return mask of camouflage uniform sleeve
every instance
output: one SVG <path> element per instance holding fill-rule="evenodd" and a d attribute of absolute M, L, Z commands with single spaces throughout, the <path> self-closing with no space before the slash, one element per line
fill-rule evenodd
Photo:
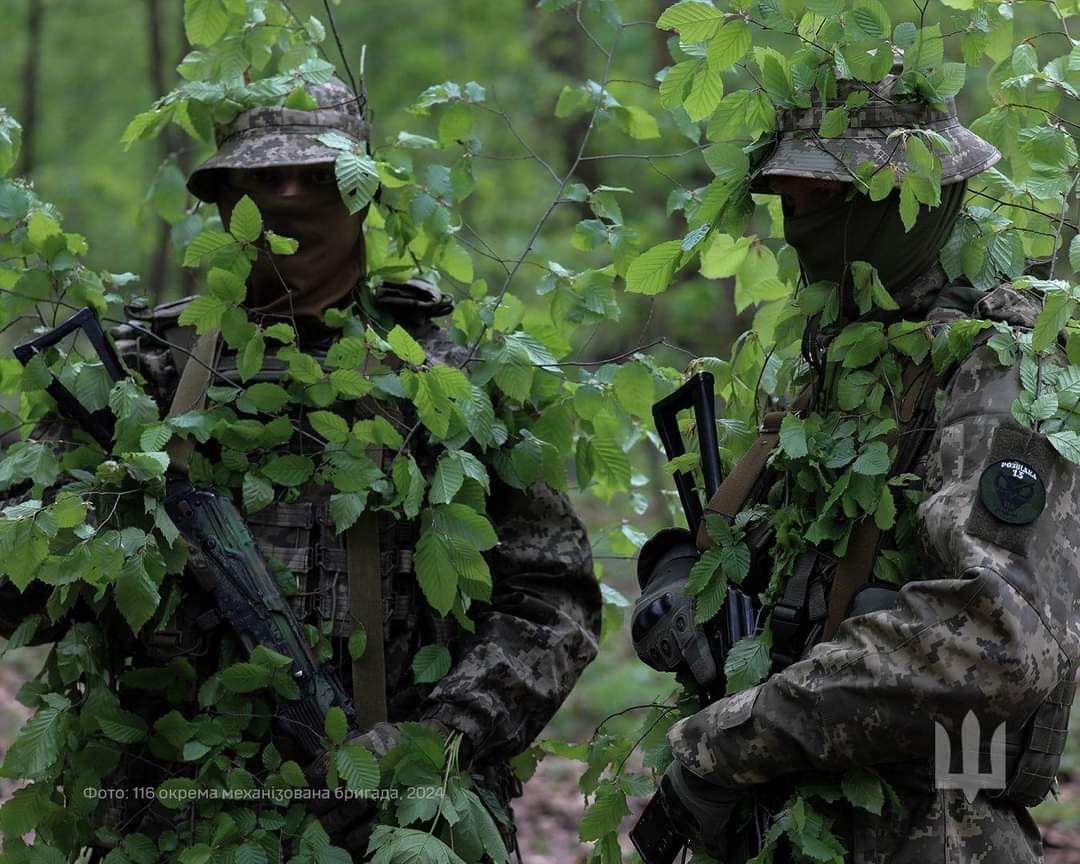
<path fill-rule="evenodd" d="M 601 601 L 585 529 L 566 496 L 539 482 L 522 492 L 494 481 L 490 508 L 500 542 L 489 556 L 494 586 L 490 603 L 473 607 L 476 629 L 454 653 L 455 665 L 432 691 L 422 710 L 425 719 L 436 720 L 464 733 L 478 762 L 508 758 L 525 750 L 566 698 L 585 666 L 595 657 L 600 624 Z"/>
<path fill-rule="evenodd" d="M 926 579 L 905 585 L 894 608 L 847 619 L 832 641 L 819 644 L 803 659 L 756 687 L 717 702 L 675 725 L 668 736 L 676 758 L 696 773 L 724 784 L 760 784 L 784 774 L 808 770 L 839 772 L 851 766 L 926 759 L 932 754 L 934 721 L 957 737 L 964 717 L 970 709 L 985 730 L 1004 722 L 1015 733 L 1059 681 L 1073 677 L 1080 638 L 1074 627 L 1080 548 L 1080 471 L 1053 452 L 1045 438 L 1018 427 L 1009 411 L 1018 390 L 1018 371 L 1000 366 L 990 351 L 982 347 L 954 375 L 931 453 L 927 497 L 917 512 Z M 1046 508 L 1032 524 L 1012 527 L 981 513 L 979 479 L 986 465 L 1008 457 L 1039 465 L 1046 492 Z"/>

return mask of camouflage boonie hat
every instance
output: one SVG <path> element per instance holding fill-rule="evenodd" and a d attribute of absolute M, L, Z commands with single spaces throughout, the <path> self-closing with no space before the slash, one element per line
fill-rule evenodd
<path fill-rule="evenodd" d="M 320 107 L 314 110 L 295 109 L 282 107 L 259 107 L 243 112 L 230 124 L 217 128 L 215 135 L 219 150 L 192 173 L 187 184 L 189 191 L 203 201 L 214 203 L 218 182 L 216 169 L 239 168 L 251 169 L 283 165 L 305 165 L 334 162 L 340 152 L 317 142 L 319 136 L 332 131 L 346 136 L 359 144 L 369 139 L 369 127 L 363 115 L 360 101 L 340 79 L 334 78 L 323 84 L 310 85 L 305 88 Z"/>
<path fill-rule="evenodd" d="M 824 138 L 817 134 L 826 112 L 843 104 L 849 94 L 868 88 L 852 80 L 839 80 L 836 99 L 807 109 L 786 109 L 779 112 L 777 118 L 777 138 L 775 147 L 751 180 L 751 189 L 756 192 L 768 192 L 768 178 L 775 176 L 798 177 L 850 182 L 859 164 L 870 160 L 878 167 L 890 162 L 901 176 L 907 165 L 902 144 L 898 138 L 888 139 L 889 134 L 900 129 L 923 128 L 938 133 L 949 145 L 951 153 L 935 150 L 942 163 L 942 184 L 960 182 L 992 166 L 1002 157 L 996 148 L 964 127 L 958 120 L 954 98 L 945 99 L 946 111 L 936 110 L 925 102 L 903 101 L 904 95 L 893 96 L 900 77 L 898 67 L 872 88 L 872 94 L 860 109 L 851 109 L 848 128 L 836 138 Z"/>

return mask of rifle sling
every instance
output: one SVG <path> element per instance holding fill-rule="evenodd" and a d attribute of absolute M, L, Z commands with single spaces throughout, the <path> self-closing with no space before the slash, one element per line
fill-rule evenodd
<path fill-rule="evenodd" d="M 366 649 L 360 657 L 352 660 L 353 703 L 359 728 L 366 730 L 387 719 L 386 683 L 384 649 L 382 584 L 381 580 L 379 538 L 377 513 L 366 510 L 346 533 L 350 615 L 352 621 L 362 627 L 367 636 Z"/>
<path fill-rule="evenodd" d="M 211 329 L 202 334 L 196 341 L 181 373 L 167 416 L 171 418 L 204 407 L 207 394 L 220 351 L 222 342 L 219 329 Z M 194 439 L 173 437 L 165 447 L 173 467 L 186 473 L 194 445 Z"/>
<path fill-rule="evenodd" d="M 846 553 L 836 566 L 829 596 L 829 611 L 822 635 L 822 641 L 831 640 L 846 616 L 854 595 L 869 579 L 873 571 L 878 545 L 882 532 L 872 518 L 866 517 L 855 528 Z M 928 363 L 917 365 L 910 363 L 903 372 L 903 394 L 897 418 L 899 427 L 888 434 L 887 441 L 890 447 L 896 444 L 901 434 L 908 432 L 913 420 L 922 415 L 918 410 L 926 393 L 934 391 L 939 380 Z"/>
<path fill-rule="evenodd" d="M 823 641 L 831 639 L 846 615 L 855 592 L 868 581 L 872 572 L 881 533 L 872 518 L 865 518 L 855 528 L 844 557 L 838 562 L 829 595 L 828 616 L 823 629 Z M 779 442 L 779 432 L 786 410 L 765 415 L 756 441 L 736 465 L 707 504 L 706 513 L 720 514 L 731 520 L 741 510 L 765 469 L 768 459 Z M 898 427 L 887 438 L 891 447 L 921 413 L 918 409 L 928 391 L 933 392 L 939 380 L 927 363 L 907 365 L 903 375 L 903 394 L 898 415 Z M 698 549 L 703 551 L 715 545 L 709 536 L 703 519 L 696 537 Z M 809 402 L 809 387 L 797 397 L 792 406 L 794 413 L 803 409 Z"/>

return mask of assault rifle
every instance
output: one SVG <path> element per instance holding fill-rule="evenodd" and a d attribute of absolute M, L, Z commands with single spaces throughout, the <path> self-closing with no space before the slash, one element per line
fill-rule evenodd
<path fill-rule="evenodd" d="M 350 726 L 356 725 L 352 702 L 332 669 L 318 664 L 291 608 L 270 571 L 240 513 L 230 499 L 209 490 L 194 488 L 184 473 L 171 467 L 166 474 L 165 508 L 189 548 L 188 568 L 198 584 L 212 596 L 220 616 L 249 654 L 259 644 L 289 658 L 290 666 L 283 671 L 298 684 L 299 700 L 282 700 L 275 721 L 311 758 L 323 751 L 320 742 L 326 712 L 335 705 L 343 709 Z M 84 307 L 56 328 L 13 349 L 16 357 L 24 367 L 37 355 L 79 331 L 85 335 L 114 383 L 129 377 L 90 307 Z M 107 453 L 111 450 L 115 422 L 107 408 L 91 413 L 54 375 L 47 388 L 61 414 L 87 431 Z"/>
<path fill-rule="evenodd" d="M 684 410 L 694 410 L 706 503 L 721 485 L 722 473 L 717 439 L 713 375 L 704 371 L 695 374 L 677 390 L 652 406 L 654 422 L 669 461 L 683 455 L 687 451 L 678 426 L 678 414 Z M 629 835 L 644 864 L 671 864 L 687 844 L 687 840 L 673 830 L 665 802 L 665 778 L 659 791 L 652 797 Z M 729 586 L 725 601 L 717 617 L 708 627 L 710 646 L 718 667 L 722 668 L 724 658 L 738 640 L 753 633 L 755 626 L 754 600 L 748 594 L 733 586 Z M 674 481 L 691 534 L 695 537 L 706 512 L 690 471 L 675 471 Z M 764 813 L 755 805 L 754 823 L 748 831 L 739 831 L 731 850 L 730 862 L 744 862 L 758 853 L 766 826 Z M 701 691 L 699 699 L 702 707 L 723 696 L 725 682 L 721 673 L 717 681 Z"/>

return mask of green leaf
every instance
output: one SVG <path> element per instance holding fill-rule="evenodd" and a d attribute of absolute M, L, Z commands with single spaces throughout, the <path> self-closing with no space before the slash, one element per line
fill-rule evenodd
<path fill-rule="evenodd" d="M 703 42 L 713 37 L 720 29 L 726 19 L 726 14 L 709 3 L 701 2 L 697 0 L 687 0 L 669 7 L 661 15 L 656 25 L 661 30 L 677 30 L 685 42 Z"/>
<path fill-rule="evenodd" d="M 426 356 L 424 350 L 408 332 L 399 325 L 395 325 L 393 329 L 387 334 L 386 340 L 390 345 L 393 353 L 405 362 L 413 366 L 419 366 L 424 363 Z"/>
<path fill-rule="evenodd" d="M 651 420 L 652 414 L 652 406 L 655 400 L 655 387 L 652 375 L 646 367 L 640 363 L 630 362 L 621 365 L 615 375 L 613 382 L 613 388 L 617 402 L 625 409 L 635 416 Z"/>
<path fill-rule="evenodd" d="M 295 239 L 283 236 L 269 230 L 265 230 L 265 236 L 273 254 L 286 256 L 295 254 L 298 250 L 299 246 L 299 242 Z M 272 325 L 276 327 L 281 325 Z"/>
<path fill-rule="evenodd" d="M 429 492 L 429 501 L 433 504 L 449 504 L 461 488 L 464 481 L 464 467 L 460 459 L 452 452 L 447 452 L 439 459 Z"/>
<path fill-rule="evenodd" d="M 255 376 L 262 369 L 265 352 L 265 342 L 262 334 L 256 332 L 245 344 L 238 357 L 237 367 L 241 380 L 246 382 Z"/>
<path fill-rule="evenodd" d="M 1032 349 L 1037 353 L 1043 353 L 1056 343 L 1059 334 L 1073 314 L 1075 305 L 1066 291 L 1053 291 L 1047 293 L 1044 306 L 1036 320 L 1032 340 Z"/>
<path fill-rule="evenodd" d="M 894 527 L 897 513 L 895 502 L 891 489 L 888 485 L 883 485 L 880 500 L 874 514 L 875 523 L 880 530 L 887 531 Z"/>
<path fill-rule="evenodd" d="M 429 604 L 441 615 L 446 615 L 450 610 L 457 596 L 458 577 L 450 556 L 450 550 L 448 542 L 433 530 L 423 530 L 417 544 L 414 561 L 417 580 Z"/>
<path fill-rule="evenodd" d="M 1058 432 L 1050 433 L 1047 437 L 1056 450 L 1066 459 L 1075 464 L 1080 464 L 1080 433 L 1073 431 L 1060 431 Z"/>
<path fill-rule="evenodd" d="M 851 13 L 851 20 L 860 33 L 870 39 L 876 41 L 888 39 L 892 29 L 890 17 L 882 4 L 876 0 L 855 0 L 854 7 Z"/>
<path fill-rule="evenodd" d="M 219 676 L 222 686 L 234 693 L 246 693 L 269 687 L 271 673 L 269 669 L 262 665 L 250 662 L 239 662 L 220 671 Z"/>
<path fill-rule="evenodd" d="M 808 455 L 808 447 L 805 426 L 804 422 L 794 414 L 790 413 L 783 418 L 780 433 L 780 445 L 783 451 L 791 458 L 795 459 L 804 457 Z"/>
<path fill-rule="evenodd" d="M 909 174 L 904 177 L 900 189 L 900 214 L 906 232 L 910 231 L 914 226 L 918 216 L 919 204 L 914 191 L 914 178 Z"/>
<path fill-rule="evenodd" d="M 246 397 L 258 410 L 268 412 L 276 412 L 290 401 L 289 393 L 279 385 L 268 382 L 259 382 L 249 387 L 245 392 Z"/>
<path fill-rule="evenodd" d="M 235 206 L 232 212 L 229 223 L 229 231 L 236 240 L 252 243 L 258 239 L 263 230 L 263 221 L 258 208 L 254 202 L 248 195 L 244 195 Z"/>
<path fill-rule="evenodd" d="M 730 67 L 742 59 L 750 49 L 752 41 L 752 35 L 749 25 L 743 20 L 731 20 L 724 24 L 709 42 L 707 49 L 707 58 L 709 66 L 714 72 L 719 72 Z"/>
<path fill-rule="evenodd" d="M 334 763 L 340 777 L 345 780 L 347 788 L 355 793 L 370 792 L 378 787 L 380 774 L 378 763 L 372 753 L 359 744 L 345 744 L 335 755 Z"/>
<path fill-rule="evenodd" d="M 883 200 L 891 194 L 896 184 L 896 174 L 894 168 L 890 165 L 886 165 L 877 170 L 870 179 L 868 193 L 871 200 L 876 202 Z"/>
<path fill-rule="evenodd" d="M 683 103 L 687 114 L 692 121 L 697 122 L 708 118 L 715 110 L 723 97 L 723 79 L 707 65 L 700 67 L 694 75 Z"/>
<path fill-rule="evenodd" d="M 224 35 L 227 28 L 229 16 L 223 0 L 185 0 L 184 9 L 184 25 L 187 38 L 193 45 L 208 46 L 217 42 Z"/>
<path fill-rule="evenodd" d="M 682 105 L 687 86 L 692 79 L 699 64 L 698 60 L 688 60 L 669 67 L 659 88 L 660 102 L 662 108 L 672 110 Z"/>
<path fill-rule="evenodd" d="M 375 161 L 367 155 L 355 152 L 341 152 L 335 162 L 335 172 L 340 194 L 350 214 L 356 214 L 369 204 L 379 186 L 379 174 Z M 318 139 L 321 141 L 328 136 L 323 135 Z"/>
<path fill-rule="evenodd" d="M 864 768 L 857 767 L 848 769 L 843 775 L 841 782 L 844 795 L 851 804 L 876 815 L 880 815 L 884 801 L 884 794 L 880 778 L 874 773 Z"/>
<path fill-rule="evenodd" d="M 330 499 L 330 511 L 335 527 L 335 532 L 341 534 L 351 527 L 359 518 L 366 508 L 368 494 L 364 492 L 349 492 L 332 495 Z"/>
<path fill-rule="evenodd" d="M 1075 234 L 1071 241 L 1069 248 L 1069 257 L 1070 265 L 1073 271 L 1080 272 L 1080 234 Z"/>
<path fill-rule="evenodd" d="M 309 479 L 314 470 L 314 463 L 307 457 L 293 454 L 271 458 L 262 468 L 262 473 L 273 482 L 279 485 L 293 487 L 300 486 Z"/>
<path fill-rule="evenodd" d="M 660 243 L 639 256 L 630 265 L 626 278 L 626 290 L 631 293 L 653 295 L 663 292 L 671 281 L 677 262 L 682 254 L 681 241 L 675 240 Z"/>
<path fill-rule="evenodd" d="M 99 727 L 104 735 L 115 742 L 128 744 L 144 740 L 147 736 L 148 728 L 144 720 L 137 714 L 117 708 L 113 708 L 97 717 Z"/>
<path fill-rule="evenodd" d="M 350 635 L 348 642 L 348 649 L 351 660 L 360 659 L 364 654 L 366 650 L 368 639 L 367 634 L 362 626 L 358 626 Z"/>
<path fill-rule="evenodd" d="M 306 787 L 308 784 L 306 776 L 298 763 L 292 760 L 288 760 L 283 762 L 279 769 L 279 773 L 284 781 L 291 786 L 296 787 Z"/>
<path fill-rule="evenodd" d="M 580 825 L 579 836 L 582 841 L 597 840 L 609 833 L 616 831 L 623 818 L 630 814 L 625 793 L 610 780 L 604 780 L 597 789 L 594 800 L 584 813 Z"/>
<path fill-rule="evenodd" d="M 724 663 L 724 670 L 727 683 L 726 691 L 728 695 L 742 691 L 765 680 L 771 668 L 770 652 L 772 645 L 771 631 L 767 628 L 761 632 L 741 638 L 731 649 Z"/>
<path fill-rule="evenodd" d="M 330 442 L 340 444 L 346 442 L 349 436 L 349 426 L 346 420 L 336 413 L 329 411 L 316 411 L 308 415 L 308 419 L 315 432 Z"/>
<path fill-rule="evenodd" d="M 885 474 L 891 466 L 891 460 L 888 446 L 885 442 L 875 441 L 866 445 L 853 465 L 852 470 L 859 474 L 874 476 Z"/>
<path fill-rule="evenodd" d="M 435 683 L 441 679 L 449 672 L 451 665 L 451 656 L 446 646 L 441 644 L 426 645 L 419 649 L 413 659 L 411 666 L 415 682 L 419 684 Z"/>
<path fill-rule="evenodd" d="M 180 326 L 194 325 L 198 334 L 202 334 L 209 330 L 220 326 L 224 313 L 229 307 L 222 301 L 214 295 L 207 294 L 198 296 L 185 306 L 178 319 Z"/>
<path fill-rule="evenodd" d="M 41 708 L 26 722 L 5 754 L 3 768 L 4 776 L 33 778 L 41 775 L 52 767 L 60 755 L 66 709 L 51 706 Z"/>
<path fill-rule="evenodd" d="M 847 106 L 838 106 L 828 111 L 825 115 L 820 127 L 819 134 L 825 138 L 833 138 L 837 137 L 847 130 L 849 122 L 849 112 Z"/>
<path fill-rule="evenodd" d="M 148 573 L 142 555 L 137 555 L 128 559 L 121 568 L 114 587 L 114 600 L 134 633 L 138 634 L 142 627 L 150 618 L 156 610 L 161 598 L 158 590 L 158 586 Z"/>
<path fill-rule="evenodd" d="M 335 705 L 328 709 L 324 719 L 324 728 L 326 736 L 336 745 L 342 744 L 348 731 L 348 724 L 346 716 L 343 710 L 339 707 Z"/>

